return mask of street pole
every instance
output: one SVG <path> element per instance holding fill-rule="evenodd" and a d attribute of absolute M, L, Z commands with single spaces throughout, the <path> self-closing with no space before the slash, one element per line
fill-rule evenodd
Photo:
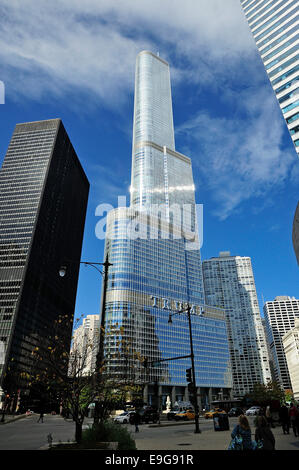
<path fill-rule="evenodd" d="M 113 265 L 108 261 L 108 255 L 107 253 L 105 263 L 103 263 L 104 268 L 105 268 L 104 272 L 103 291 L 102 303 L 101 316 L 100 335 L 100 339 L 99 350 L 97 359 L 99 367 L 102 367 L 103 363 L 104 349 L 105 327 L 106 313 L 106 297 L 108 281 L 108 272 L 109 266 Z"/>
<path fill-rule="evenodd" d="M 99 345 L 99 349 L 97 354 L 96 365 L 96 372 L 95 376 L 98 386 L 99 382 L 98 378 L 101 378 L 102 374 L 101 369 L 103 365 L 104 353 L 105 326 L 106 308 L 106 297 L 108 281 L 108 272 L 109 266 L 112 266 L 108 259 L 108 254 L 107 252 L 105 262 L 103 263 L 104 269 L 103 293 L 102 300 L 101 319 L 100 330 Z M 94 424 L 99 424 L 99 404 L 97 400 L 95 401 L 94 418 Z"/>
<path fill-rule="evenodd" d="M 195 414 L 195 433 L 201 433 L 200 429 L 199 428 L 199 412 L 197 398 L 196 380 L 195 373 L 194 355 L 193 344 L 192 330 L 191 319 L 191 311 L 190 313 L 191 308 L 189 304 L 188 303 L 187 311 L 189 327 L 190 345 L 191 355 L 190 353 L 191 359 L 192 370 L 193 384 L 193 390 Z"/>
<path fill-rule="evenodd" d="M 109 266 L 112 266 L 108 259 L 108 254 L 107 252 L 105 262 L 103 263 L 84 261 L 80 261 L 79 263 L 84 265 L 91 266 L 97 270 L 104 278 L 103 287 L 102 305 L 101 314 L 100 336 L 99 339 L 99 348 L 96 359 L 96 369 L 94 375 L 94 382 L 95 392 L 97 389 L 97 385 L 101 382 L 97 379 L 101 376 L 101 369 L 103 365 L 103 355 L 105 332 L 105 324 L 106 302 L 106 297 L 108 278 L 108 272 Z M 99 420 L 99 404 L 97 400 L 95 400 L 94 424 L 98 424 Z M 61 266 L 58 274 L 62 277 L 66 276 L 67 266 Z M 104 267 L 104 273 L 98 268 L 98 264 Z M 71 259 L 67 262 L 74 263 Z"/>

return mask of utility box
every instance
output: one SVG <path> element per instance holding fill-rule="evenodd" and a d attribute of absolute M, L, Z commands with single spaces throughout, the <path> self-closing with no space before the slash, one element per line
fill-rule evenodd
<path fill-rule="evenodd" d="M 229 430 L 229 422 L 228 415 L 226 414 L 215 414 L 213 417 L 214 426 L 214 430 L 217 431 L 222 431 Z"/>

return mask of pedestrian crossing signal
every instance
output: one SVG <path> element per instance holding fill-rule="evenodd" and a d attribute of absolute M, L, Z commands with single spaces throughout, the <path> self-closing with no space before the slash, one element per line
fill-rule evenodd
<path fill-rule="evenodd" d="M 192 370 L 193 369 L 190 368 L 186 369 L 186 379 L 188 383 L 191 383 L 192 381 Z"/>

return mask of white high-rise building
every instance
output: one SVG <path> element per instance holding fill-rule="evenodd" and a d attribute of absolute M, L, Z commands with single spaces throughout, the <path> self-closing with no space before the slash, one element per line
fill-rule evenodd
<path fill-rule="evenodd" d="M 70 362 L 69 373 L 72 374 L 72 369 L 76 370 L 76 373 L 80 372 L 81 375 L 87 375 L 94 372 L 96 365 L 96 358 L 98 350 L 100 326 L 100 316 L 95 314 L 91 315 L 88 315 L 83 319 L 83 323 L 74 331 L 70 357 Z"/>
<path fill-rule="evenodd" d="M 299 318 L 295 318 L 295 327 L 283 336 L 282 340 L 290 377 L 291 381 L 294 398 L 295 400 L 299 401 Z"/>
<path fill-rule="evenodd" d="M 299 266 L 299 203 L 298 201 L 297 207 L 295 213 L 293 224 L 293 228 L 292 235 L 293 245 L 297 261 L 297 262 Z"/>
<path fill-rule="evenodd" d="M 291 389 L 292 387 L 282 339 L 284 335 L 294 328 L 295 324 L 295 318 L 299 316 L 299 300 L 286 296 L 277 296 L 274 301 L 266 302 L 264 306 L 264 313 L 266 321 L 268 339 L 274 363 L 275 375 L 275 380 L 281 383 L 285 389 Z"/>
<path fill-rule="evenodd" d="M 225 309 L 228 328 L 230 355 L 231 357 L 234 397 L 241 397 L 252 391 L 254 385 L 260 383 L 265 384 L 271 380 L 271 376 L 266 341 L 259 308 L 254 279 L 250 257 L 230 256 L 230 252 L 220 252 L 219 257 L 212 258 L 203 262 L 204 289 L 207 303 Z"/>
<path fill-rule="evenodd" d="M 298 0 L 241 0 L 242 7 L 264 64 L 265 69 L 278 101 L 295 147 L 297 154 L 299 154 L 299 62 L 298 45 L 299 39 L 298 28 L 299 12 Z"/>

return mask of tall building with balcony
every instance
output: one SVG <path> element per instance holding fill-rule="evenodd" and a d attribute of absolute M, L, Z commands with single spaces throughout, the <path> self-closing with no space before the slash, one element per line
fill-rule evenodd
<path fill-rule="evenodd" d="M 70 355 L 70 362 L 69 373 L 72 374 L 73 370 L 78 374 L 86 375 L 90 375 L 95 371 L 100 333 L 100 316 L 95 314 L 91 315 L 88 315 L 83 319 L 82 324 L 75 329 L 73 333 L 72 344 Z"/>
<path fill-rule="evenodd" d="M 274 362 L 275 380 L 281 384 L 285 390 L 292 388 L 286 357 L 283 345 L 283 336 L 294 328 L 296 318 L 299 318 L 299 300 L 288 296 L 278 296 L 272 301 L 267 301 L 264 306 L 264 315 L 266 320 L 268 340 Z"/>
<path fill-rule="evenodd" d="M 115 323 L 123 328 L 122 338 L 131 349 L 131 355 L 121 350 L 120 338 L 106 337 L 104 350 L 108 373 L 123 380 L 132 378 L 136 383 L 145 384 L 144 398 L 146 402 L 153 403 L 157 388 L 163 407 L 169 395 L 172 402 L 188 398 L 186 378 L 186 369 L 190 367 L 190 358 L 167 361 L 171 358 L 190 355 L 190 343 L 187 313 L 174 314 L 172 324 L 168 323 L 169 316 L 187 308 L 188 303 L 191 307 L 191 318 L 194 347 L 198 406 L 205 406 L 220 395 L 229 397 L 231 387 L 231 376 L 225 316 L 223 310 L 204 305 L 204 296 L 200 252 L 198 224 L 196 215 L 195 192 L 190 158 L 175 150 L 169 65 L 166 61 L 148 51 L 143 51 L 137 57 L 136 66 L 130 207 L 112 210 L 108 215 L 105 252 L 113 266 L 110 267 L 106 301 L 106 332 Z M 140 361 L 136 360 L 136 353 L 143 358 L 147 358 L 149 366 L 145 369 Z M 123 353 L 121 357 L 116 357 L 116 353 Z"/>
<path fill-rule="evenodd" d="M 295 147 L 297 154 L 299 154 L 299 64 L 298 43 L 299 39 L 298 26 L 298 0 L 241 0 L 241 4 L 258 49 L 269 79 L 275 93 Z"/>
<path fill-rule="evenodd" d="M 80 258 L 89 188 L 89 183 L 61 120 L 54 119 L 50 120 L 16 124 L 0 173 L 0 340 L 2 352 L 0 359 L 0 387 L 10 393 L 25 393 L 24 397 L 30 393 L 30 387 L 26 381 L 20 379 L 22 373 L 38 373 L 38 368 L 33 361 L 32 350 L 37 347 L 42 348 L 53 331 L 55 322 L 63 315 L 73 315 L 75 304 Z M 78 260 L 64 279 L 59 278 L 58 272 L 62 260 Z M 71 346 L 71 326 L 68 331 L 61 331 L 67 347 Z M 45 365 L 41 361 L 40 368 Z"/>
<path fill-rule="evenodd" d="M 295 213 L 293 224 L 292 236 L 293 246 L 295 253 L 298 265 L 299 265 L 299 202 L 298 202 Z"/>
<path fill-rule="evenodd" d="M 291 382 L 294 399 L 297 401 L 299 400 L 299 317 L 295 319 L 295 325 L 293 329 L 292 329 L 282 337 L 282 340 L 285 354 L 289 373 Z"/>
<path fill-rule="evenodd" d="M 207 303 L 224 309 L 226 313 L 233 382 L 233 391 L 234 397 L 239 398 L 252 391 L 255 384 L 261 383 L 265 384 L 271 380 L 271 376 L 266 341 L 259 308 L 251 262 L 250 257 L 231 256 L 229 252 L 220 252 L 219 256 L 203 261 L 203 271 L 205 294 Z"/>
<path fill-rule="evenodd" d="M 299 57 L 298 48 L 299 36 L 298 27 L 299 13 L 298 0 L 241 0 L 241 4 L 258 49 L 266 71 L 282 112 L 298 156 L 299 154 Z M 299 265 L 298 231 L 298 208 L 294 218 L 293 227 L 293 244 L 297 260 Z"/>

